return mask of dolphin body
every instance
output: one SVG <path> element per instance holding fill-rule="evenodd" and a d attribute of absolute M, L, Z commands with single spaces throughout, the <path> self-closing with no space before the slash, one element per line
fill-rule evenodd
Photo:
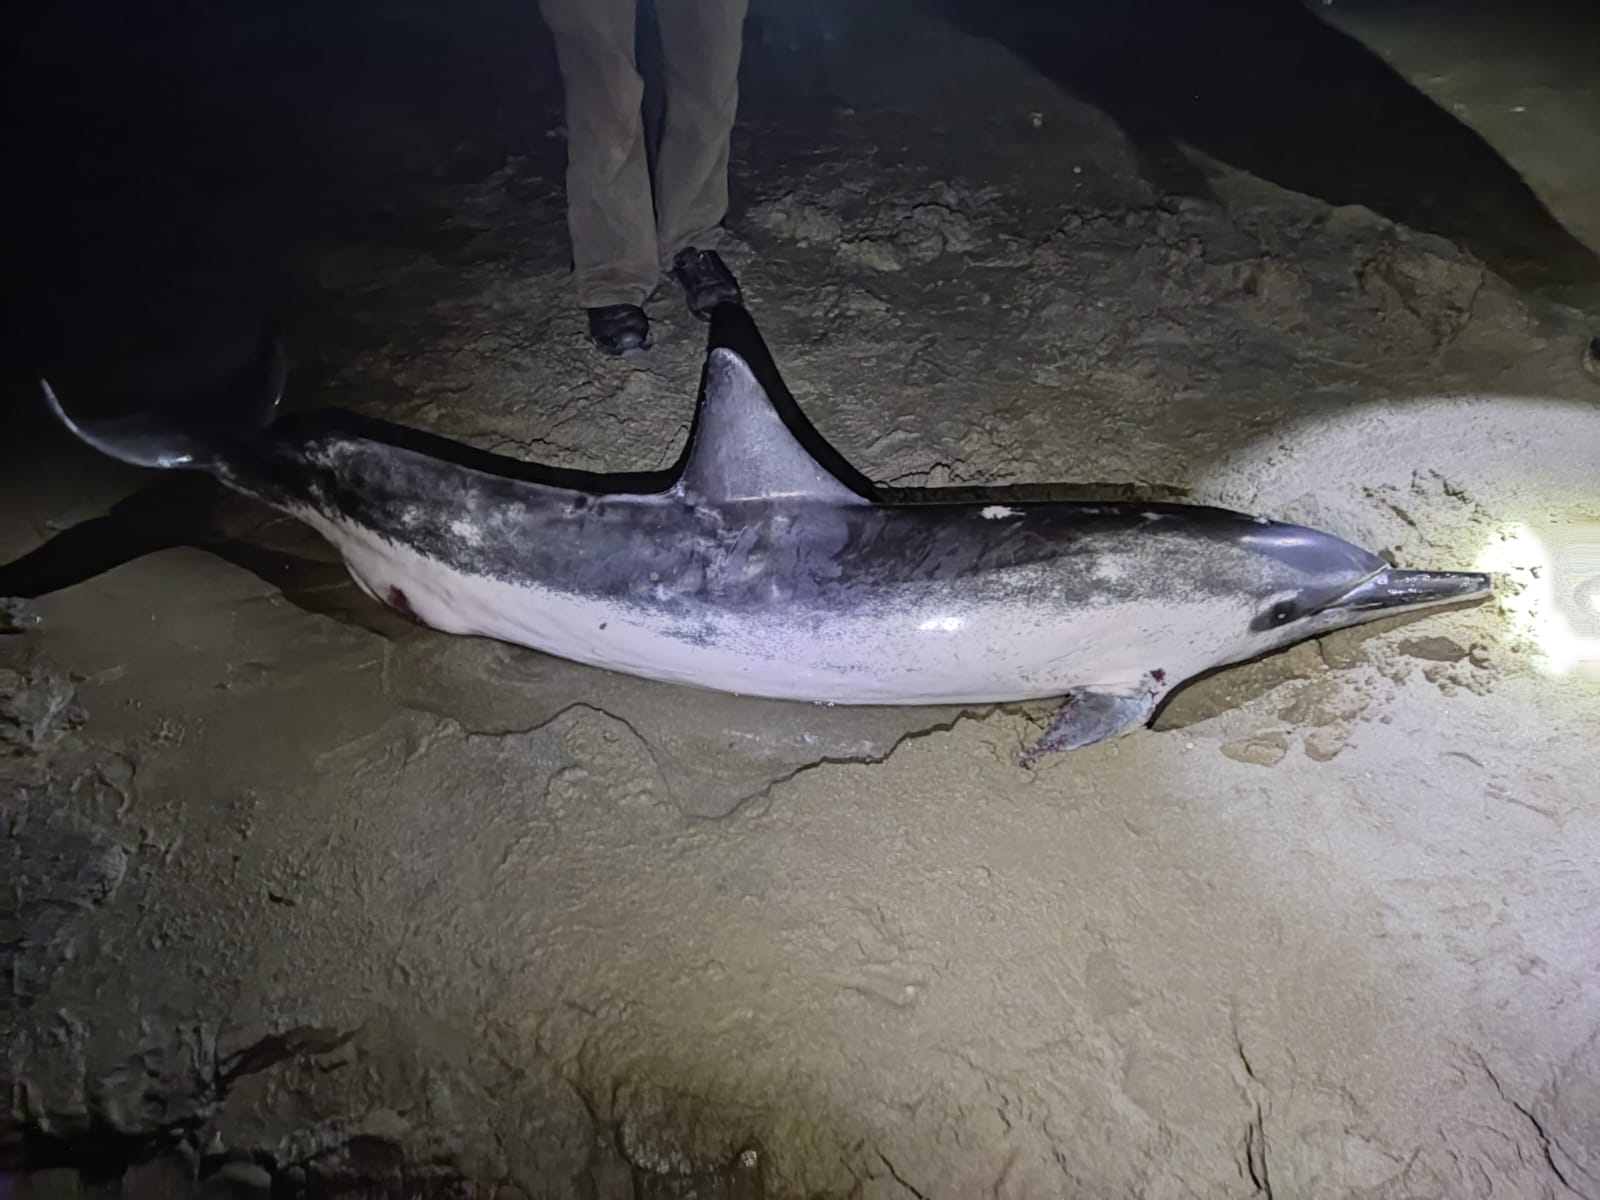
<path fill-rule="evenodd" d="M 1395 570 L 1375 555 L 1324 532 L 1210 507 L 1134 502 L 889 502 L 815 433 L 781 383 L 747 312 L 726 305 L 714 314 L 696 415 L 678 464 L 659 475 L 599 476 L 532 465 L 337 409 L 277 415 L 284 371 L 275 340 L 267 347 L 270 380 L 259 405 L 222 423 L 131 417 L 99 422 L 70 416 L 45 382 L 50 409 L 79 439 L 118 460 L 147 467 L 197 469 L 310 525 L 339 551 L 353 579 L 371 597 L 438 631 L 491 637 L 606 669 L 739 694 L 835 704 L 932 705 L 1066 698 L 1053 726 L 1024 760 L 1101 741 L 1143 725 L 1168 693 L 1193 677 L 1329 631 L 1385 616 L 1488 595 L 1487 574 Z M 734 350 L 741 338 L 763 353 Z"/>

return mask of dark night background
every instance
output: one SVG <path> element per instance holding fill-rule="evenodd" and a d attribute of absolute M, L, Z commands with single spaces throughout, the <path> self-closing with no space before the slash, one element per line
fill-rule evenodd
<path fill-rule="evenodd" d="M 160 346 L 180 347 L 191 372 L 215 370 L 206 346 L 267 315 L 318 328 L 318 344 L 361 314 L 323 309 L 303 261 L 307 247 L 355 237 L 451 254 L 436 204 L 441 180 L 480 178 L 516 154 L 559 187 L 563 143 L 547 135 L 560 121 L 553 52 L 534 3 L 124 3 L 72 0 L 20 7 L 11 14 L 6 237 L 5 392 L 14 398 L 29 372 Z M 1373 53 L 1293 0 L 1227 0 L 1213 5 L 1151 0 L 1105 5 L 989 0 L 932 0 L 875 10 L 757 1 L 749 21 L 744 111 L 782 117 L 793 139 L 739 144 L 739 171 L 749 179 L 827 135 L 826 99 L 841 73 L 892 50 L 906 22 L 946 19 L 1007 45 L 1043 75 L 1115 118 L 1145 155 L 1149 175 L 1174 195 L 1206 188 L 1175 147 L 1182 140 L 1219 160 L 1335 204 L 1360 203 L 1404 224 L 1452 238 L 1514 281 L 1580 305 L 1594 303 L 1600 267 L 1483 139 L 1408 84 Z M 566 254 L 558 239 L 526 249 L 540 263 Z M 1559 6 L 1528 17 L 1558 24 Z"/>
<path fill-rule="evenodd" d="M 415 1169 L 460 1186 L 455 1155 L 527 1180 L 560 1169 L 597 1196 L 758 1198 L 715 1137 L 769 1136 L 789 1177 L 939 1196 L 895 1139 L 1000 1174 L 1034 1168 L 1080 1194 L 1252 1194 L 1283 1195 L 1346 1170 L 1363 1195 L 1559 1194 L 1600 1178 L 1594 1131 L 1592 687 L 1537 675 L 1534 625 L 1492 605 L 1244 665 L 1198 683 L 1135 741 L 1025 780 L 1010 767 L 1033 714 L 824 709 L 685 691 L 478 639 L 437 636 L 380 610 L 310 530 L 195 475 L 127 469 L 71 442 L 39 402 L 40 374 L 87 411 L 235 404 L 266 324 L 278 325 L 291 363 L 286 406 L 344 405 L 498 453 L 590 470 L 661 469 L 687 428 L 705 335 L 669 290 L 650 313 L 660 341 L 639 360 L 604 360 L 586 344 L 567 276 L 560 77 L 535 0 L 28 0 L 5 13 L 0 415 L 0 937 L 30 1086 L 8 1094 L 52 1118 L 0 1133 L 0 1168 L 89 1165 L 102 1181 L 230 1121 L 258 1198 L 288 1196 L 325 1166 L 329 1194 Z M 1466 569 L 1493 542 L 1524 597 L 1545 569 L 1533 521 L 1571 526 L 1579 568 L 1600 571 L 1589 451 L 1600 326 L 1600 10 L 1592 0 L 1115 0 L 752 0 L 732 165 L 734 261 L 789 388 L 843 455 L 890 487 L 1065 484 L 1179 501 L 1207 487 L 1439 569 Z M 627 1140 L 687 1130 L 716 1145 L 676 1175 Z M 256 1005 L 259 1029 L 230 1058 L 195 1038 Z M 351 1134 L 357 1103 L 386 1115 L 377 1135 Z"/>

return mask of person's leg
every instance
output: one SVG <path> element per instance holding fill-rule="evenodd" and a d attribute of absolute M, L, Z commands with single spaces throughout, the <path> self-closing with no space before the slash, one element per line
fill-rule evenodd
<path fill-rule="evenodd" d="M 579 304 L 589 311 L 591 333 L 606 351 L 617 352 L 646 345 L 649 331 L 640 306 L 661 278 L 641 113 L 643 85 L 635 63 L 635 0 L 539 0 L 542 13 L 553 34 L 564 85 L 568 150 L 566 181 L 568 221 Z"/>
<path fill-rule="evenodd" d="M 666 76 L 666 113 L 656 168 L 657 241 L 664 267 L 685 249 L 702 243 L 721 223 L 728 209 L 728 168 L 730 140 L 738 102 L 738 75 L 747 0 L 656 0 Z"/>

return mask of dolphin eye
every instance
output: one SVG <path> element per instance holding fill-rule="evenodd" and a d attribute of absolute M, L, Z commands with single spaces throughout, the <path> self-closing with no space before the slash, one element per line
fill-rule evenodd
<path fill-rule="evenodd" d="M 1249 626 L 1253 631 L 1262 632 L 1278 629 L 1306 614 L 1309 610 L 1294 598 L 1279 601 L 1269 608 L 1259 610 Z"/>

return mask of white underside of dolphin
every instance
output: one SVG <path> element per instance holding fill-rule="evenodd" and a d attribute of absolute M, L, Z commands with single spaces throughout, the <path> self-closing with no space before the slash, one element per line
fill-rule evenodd
<path fill-rule="evenodd" d="M 1175 680 L 1196 664 L 1202 669 L 1234 652 L 1225 634 L 1247 622 L 1250 609 L 1235 596 L 1194 596 L 1187 604 L 1188 621 L 1175 622 L 1167 605 L 1143 599 L 1088 607 L 1070 623 L 1041 620 L 1026 602 L 981 608 L 931 600 L 915 611 L 838 612 L 821 621 L 779 619 L 773 611 L 713 614 L 708 638 L 690 644 L 674 632 L 675 618 L 649 608 L 611 603 L 552 585 L 515 584 L 459 571 L 361 527 L 304 510 L 295 513 L 339 550 L 355 580 L 370 596 L 385 601 L 398 592 L 417 621 L 445 633 L 491 637 L 608 670 L 744 695 L 835 704 L 926 705 L 999 702 L 1060 696 L 1073 689 L 1064 682 L 1092 680 L 1095 689 L 1133 697 L 1149 686 L 1150 662 L 1169 663 Z M 1197 624 L 1215 635 L 1195 637 Z"/>
<path fill-rule="evenodd" d="M 1491 585 L 1482 574 L 1404 572 L 1329 534 L 1221 510 L 1176 505 L 958 502 L 884 503 L 864 480 L 846 481 L 820 461 L 831 454 L 787 397 L 764 388 L 746 358 L 725 344 L 733 333 L 760 345 L 747 313 L 724 308 L 715 316 L 700 401 L 680 471 L 654 491 L 565 486 L 528 478 L 523 465 L 481 454 L 436 453 L 317 414 L 277 420 L 263 407 L 253 428 L 208 435 L 175 424 L 133 419 L 98 424 L 72 418 L 45 386 L 54 413 L 84 441 L 126 462 L 199 469 L 306 522 L 338 549 L 356 582 L 372 596 L 445 633 L 486 636 L 627 674 L 747 695 L 840 704 L 964 704 L 1065 696 L 1069 700 L 1042 748 L 1074 748 L 1138 727 L 1172 688 L 1204 671 L 1375 616 L 1484 596 Z"/>

